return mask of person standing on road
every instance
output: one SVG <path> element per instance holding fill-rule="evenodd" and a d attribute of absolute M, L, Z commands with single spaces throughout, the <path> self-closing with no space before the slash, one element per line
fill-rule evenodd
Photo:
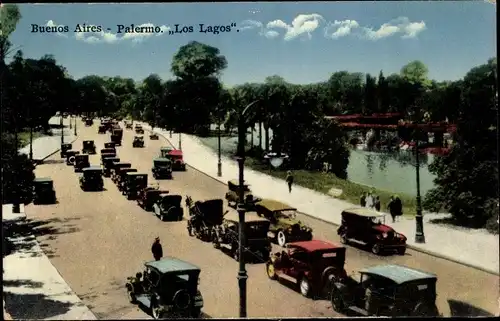
<path fill-rule="evenodd" d="M 365 207 L 366 205 L 366 195 L 367 197 L 366 193 L 362 193 L 361 197 L 360 198 L 360 206 Z"/>
<path fill-rule="evenodd" d="M 392 218 L 393 223 L 397 222 L 396 221 L 396 217 L 402 215 L 402 203 L 398 196 L 396 195 L 392 195 L 389 203 L 388 206 L 389 211 Z"/>
<path fill-rule="evenodd" d="M 288 185 L 289 193 L 291 193 L 293 181 L 294 181 L 294 178 L 291 171 L 287 171 L 286 181 Z"/>
<path fill-rule="evenodd" d="M 369 208 L 373 208 L 374 199 L 373 196 L 372 192 L 370 191 L 367 196 L 366 199 L 366 207 Z"/>
<path fill-rule="evenodd" d="M 158 237 L 156 237 L 151 249 L 153 256 L 156 261 L 158 261 L 163 257 L 163 253 L 162 246 L 160 242 L 160 238 Z"/>
<path fill-rule="evenodd" d="M 381 205 L 379 196 L 376 196 L 375 199 L 374 203 L 374 207 L 376 211 L 380 211 L 381 209 Z"/>

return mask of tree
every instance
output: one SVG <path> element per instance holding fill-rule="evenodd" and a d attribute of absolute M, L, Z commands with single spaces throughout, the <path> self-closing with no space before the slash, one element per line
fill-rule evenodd
<path fill-rule="evenodd" d="M 424 205 L 431 210 L 445 209 L 451 213 L 458 224 L 462 225 L 479 227 L 483 226 L 490 220 L 496 220 L 498 199 L 497 134 L 496 122 L 498 110 L 496 72 L 497 64 L 495 59 L 491 59 L 488 63 L 471 69 L 464 78 L 457 128 L 457 142 L 452 148 L 449 155 L 439 158 L 429 167 L 430 171 L 438 177 L 434 180 L 437 187 L 427 193 Z"/>
<path fill-rule="evenodd" d="M 172 61 L 171 68 L 172 73 L 177 77 L 185 80 L 189 80 L 195 78 L 200 78 L 218 76 L 227 66 L 227 61 L 217 48 L 201 43 L 195 41 L 191 41 L 187 45 L 181 46 L 174 56 Z"/>
<path fill-rule="evenodd" d="M 364 105 L 363 114 L 367 115 L 371 115 L 373 113 L 378 112 L 377 90 L 376 79 L 370 75 L 366 73 L 366 78 L 364 92 Z"/>

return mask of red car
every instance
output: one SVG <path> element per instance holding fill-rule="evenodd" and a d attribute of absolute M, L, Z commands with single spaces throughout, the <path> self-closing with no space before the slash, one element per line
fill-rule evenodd
<path fill-rule="evenodd" d="M 334 281 L 344 279 L 347 275 L 344 268 L 346 248 L 340 245 L 336 245 L 325 241 L 314 240 L 289 243 L 287 245 L 287 251 L 284 251 L 272 254 L 266 265 L 266 270 L 269 278 L 273 280 L 284 280 L 296 284 L 301 294 L 306 297 L 315 296 L 321 296 L 325 290 L 329 290 Z"/>
<path fill-rule="evenodd" d="M 406 242 L 407 238 L 402 234 L 398 233 L 391 227 L 385 224 L 385 214 L 377 212 L 368 208 L 353 208 L 342 211 L 342 222 L 337 231 L 343 244 L 353 243 L 369 247 L 372 252 L 377 255 L 386 250 L 395 250 L 399 255 L 404 255 L 406 250 Z"/>
<path fill-rule="evenodd" d="M 175 149 L 168 152 L 168 157 L 172 162 L 172 170 L 179 171 L 186 171 L 186 165 L 183 160 L 183 152 L 180 150 Z"/>

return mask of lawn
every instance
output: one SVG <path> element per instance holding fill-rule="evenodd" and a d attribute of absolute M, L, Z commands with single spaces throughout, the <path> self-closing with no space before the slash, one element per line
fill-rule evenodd
<path fill-rule="evenodd" d="M 28 145 L 29 145 L 30 139 L 30 135 L 29 131 L 27 132 L 20 132 L 19 135 L 19 144 L 20 148 L 22 148 Z M 47 135 L 42 131 L 34 131 L 33 134 L 33 139 L 39 138 Z"/>
<path fill-rule="evenodd" d="M 349 202 L 358 205 L 362 193 L 371 191 L 380 197 L 382 211 L 387 212 L 387 205 L 393 192 L 377 189 L 372 187 L 351 182 L 347 180 L 340 179 L 332 174 L 320 172 L 313 172 L 305 170 L 293 170 L 294 180 L 294 184 L 326 194 L 331 188 L 342 189 L 342 194 L 338 198 Z M 257 159 L 247 156 L 245 165 L 255 170 L 277 178 L 286 179 L 286 170 L 277 170 L 267 165 L 261 164 Z M 403 203 L 403 212 L 405 216 L 414 216 L 416 213 L 416 202 L 415 198 L 409 195 L 402 194 L 398 194 Z M 200 139 L 208 148 L 214 148 L 201 139 Z M 232 157 L 226 152 L 222 152 L 227 156 Z"/>

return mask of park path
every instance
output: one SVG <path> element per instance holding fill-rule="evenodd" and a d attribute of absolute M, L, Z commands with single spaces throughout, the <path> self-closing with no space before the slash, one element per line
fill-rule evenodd
<path fill-rule="evenodd" d="M 446 214 L 425 214 L 424 219 L 424 229 L 426 240 L 425 244 L 414 243 L 415 227 L 415 218 L 404 217 L 395 223 L 390 223 L 390 216 L 386 216 L 386 223 L 408 237 L 408 246 L 415 250 L 443 258 L 492 273 L 499 274 L 499 236 L 491 234 L 484 230 L 476 230 L 433 224 L 429 220 L 446 216 Z M 255 171 L 247 167 L 245 171 L 245 179 L 252 187 L 254 194 L 260 197 L 275 199 L 291 205 L 301 212 L 327 222 L 340 225 L 341 221 L 341 212 L 356 205 L 332 197 L 297 185 L 294 186 L 292 193 L 288 193 L 288 188 L 283 180 Z M 196 169 L 224 183 L 238 177 L 238 166 L 236 161 L 222 155 L 222 177 L 217 177 L 217 156 L 216 152 L 207 147 L 195 135 L 181 134 L 181 143 L 185 162 Z M 166 138 L 176 147 L 178 147 L 178 136 L 177 132 L 171 139 L 169 132 L 155 127 L 154 131 Z M 146 124 L 142 124 L 146 128 L 152 128 Z"/>

